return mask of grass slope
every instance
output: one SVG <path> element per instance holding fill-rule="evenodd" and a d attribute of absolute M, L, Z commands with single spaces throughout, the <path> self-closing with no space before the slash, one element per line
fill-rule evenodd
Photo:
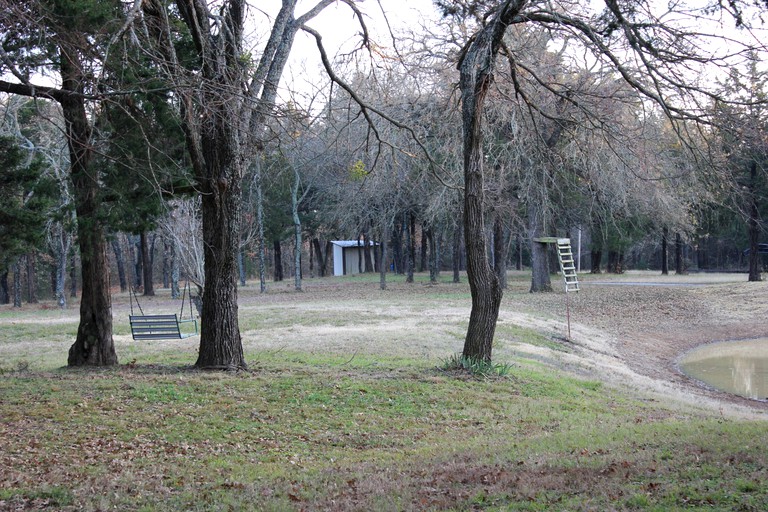
<path fill-rule="evenodd" d="M 119 338 L 118 351 L 126 364 L 110 369 L 73 370 L 58 368 L 70 341 L 72 325 L 51 311 L 26 311 L 0 324 L 0 348 L 5 362 L 0 367 L 0 510 L 730 510 L 768 510 L 768 429 L 765 422 L 737 420 L 716 414 L 685 412 L 593 378 L 578 378 L 548 364 L 518 355 L 504 377 L 477 379 L 440 370 L 441 359 L 425 357 L 423 346 L 454 347 L 463 333 L 456 323 L 417 322 L 405 334 L 379 327 L 413 323 L 413 316 L 447 308 L 465 308 L 465 286 L 392 291 L 384 298 L 355 287 L 374 283 L 334 281 L 334 290 L 246 299 L 240 311 L 249 333 L 246 348 L 252 371 L 235 374 L 198 372 L 184 367 L 194 361 L 194 351 L 171 344 L 138 344 Z M 294 324 L 302 324 L 302 311 L 311 311 L 309 330 L 322 324 L 353 334 L 336 349 L 303 340 L 303 331 L 295 326 L 299 344 L 286 337 Z M 509 325 L 499 340 L 517 354 L 516 346 L 561 347 L 548 335 Z M 366 309 L 364 343 L 345 312 L 353 304 Z M 323 297 L 344 291 L 331 307 Z M 401 339 L 397 348 L 385 345 L 387 339 Z"/>

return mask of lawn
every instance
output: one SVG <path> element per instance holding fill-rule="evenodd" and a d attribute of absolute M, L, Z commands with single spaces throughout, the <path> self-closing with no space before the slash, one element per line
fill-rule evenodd
<path fill-rule="evenodd" d="M 193 371 L 197 339 L 168 342 L 132 342 L 127 329 L 127 297 L 115 296 L 115 340 L 122 365 L 108 369 L 63 369 L 76 325 L 73 311 L 62 312 L 36 307 L 0 311 L 0 510 L 768 510 L 768 425 L 759 415 L 739 415 L 664 399 L 571 363 L 573 348 L 563 341 L 559 323 L 527 327 L 503 319 L 497 336 L 496 361 L 503 365 L 502 375 L 481 378 L 446 370 L 445 363 L 461 346 L 469 305 L 467 284 L 407 285 L 392 278 L 390 289 L 382 292 L 374 278 L 305 280 L 305 293 L 275 286 L 265 296 L 250 288 L 241 289 L 241 325 L 250 371 L 235 373 Z M 524 301 L 525 276 L 513 276 L 508 301 Z M 157 309 L 176 307 L 162 295 L 144 306 Z M 540 316 L 552 319 L 551 309 Z"/>

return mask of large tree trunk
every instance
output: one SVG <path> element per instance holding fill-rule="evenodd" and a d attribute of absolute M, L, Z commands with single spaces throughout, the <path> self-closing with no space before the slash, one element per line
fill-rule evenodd
<path fill-rule="evenodd" d="M 112 337 L 112 318 L 107 247 L 102 227 L 93 222 L 81 222 L 84 210 L 78 209 L 78 236 L 82 273 L 82 289 L 80 305 L 80 321 L 76 341 L 69 349 L 68 366 L 99 365 L 117 365 L 118 361 Z M 81 187 L 75 184 L 76 191 Z M 91 216 L 85 215 L 86 221 Z"/>
<path fill-rule="evenodd" d="M 668 237 L 668 228 L 664 226 L 662 233 L 661 256 L 661 271 L 662 275 L 669 275 L 669 264 Z"/>
<path fill-rule="evenodd" d="M 202 304 L 199 356 L 194 366 L 207 369 L 241 369 L 246 368 L 238 322 L 237 261 L 236 255 L 239 248 L 240 220 L 241 180 L 243 173 L 243 163 L 237 129 L 232 120 L 237 118 L 228 111 L 228 105 L 219 105 L 217 111 L 209 112 L 211 125 L 203 131 L 202 150 L 205 163 L 204 176 L 197 175 L 201 186 L 205 282 Z"/>
<path fill-rule="evenodd" d="M 462 108 L 464 171 L 464 230 L 467 260 L 467 274 L 472 297 L 472 306 L 463 351 L 464 358 L 487 361 L 491 361 L 493 341 L 502 295 L 502 290 L 497 277 L 490 265 L 486 249 L 484 181 L 482 143 L 482 115 L 483 107 L 492 79 L 495 59 L 501 44 L 506 28 L 525 2 L 508 0 L 502 4 L 468 46 L 459 65 Z"/>
<path fill-rule="evenodd" d="M 104 232 L 98 213 L 100 201 L 98 195 L 100 185 L 97 172 L 90 166 L 93 153 L 91 142 L 91 129 L 82 96 L 78 94 L 63 95 L 60 101 L 65 121 L 77 220 L 82 276 L 82 295 L 80 303 L 80 320 L 76 340 L 69 350 L 68 366 L 99 365 L 116 365 L 118 361 L 112 336 L 112 316 L 109 280 L 109 270 Z M 61 51 L 62 90 L 80 94 L 83 82 L 83 67 L 77 56 Z"/>
<path fill-rule="evenodd" d="M 238 324 L 237 284 L 237 269 L 236 254 L 239 242 L 239 190 L 234 190 L 229 193 L 221 193 L 220 186 L 202 194 L 202 209 L 205 267 L 205 285 L 202 302 L 201 325 L 201 336 L 199 354 L 195 366 L 207 369 L 241 369 L 246 367 Z M 231 170 L 217 169 L 214 173 L 224 179 Z M 234 188 L 239 188 L 239 181 L 230 178 L 226 181 Z"/>

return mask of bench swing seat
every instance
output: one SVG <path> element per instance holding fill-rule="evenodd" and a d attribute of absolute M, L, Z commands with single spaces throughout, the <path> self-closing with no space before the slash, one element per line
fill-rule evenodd
<path fill-rule="evenodd" d="M 134 340 L 151 340 L 174 339 L 183 339 L 198 335 L 197 321 L 193 318 L 187 319 L 179 319 L 176 314 L 167 314 L 163 315 L 129 315 L 132 336 Z M 190 323 L 194 325 L 194 332 L 188 327 L 182 331 L 181 326 Z"/>
<path fill-rule="evenodd" d="M 184 288 L 181 301 L 181 310 L 179 314 L 164 314 L 146 315 L 140 305 L 135 288 L 131 288 L 129 294 L 131 311 L 129 318 L 132 336 L 134 340 L 150 340 L 183 339 L 198 335 L 198 328 L 197 321 L 192 315 L 192 296 L 188 280 Z M 189 318 L 184 318 L 185 299 L 189 299 Z M 141 315 L 134 315 L 133 303 L 134 299 Z M 185 327 L 182 331 L 182 324 L 193 324 Z"/>

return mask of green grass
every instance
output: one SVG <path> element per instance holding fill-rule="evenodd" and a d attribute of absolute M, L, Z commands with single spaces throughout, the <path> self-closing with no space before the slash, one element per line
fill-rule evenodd
<path fill-rule="evenodd" d="M 117 508 L 123 510 L 220 510 L 248 508 L 287 510 L 335 508 L 404 509 L 572 510 L 585 508 L 761 510 L 768 505 L 768 432 L 764 423 L 679 416 L 593 382 L 524 367 L 511 367 L 505 376 L 488 380 L 452 377 L 434 368 L 384 360 L 378 367 L 345 365 L 339 360 L 287 362 L 261 361 L 254 372 L 235 374 L 205 373 L 170 367 L 122 367 L 111 370 L 6 371 L 0 381 L 0 433 L 4 439 L 0 462 L 7 476 L 0 479 L 0 505 L 53 503 L 60 508 Z"/>
<path fill-rule="evenodd" d="M 417 510 L 766 510 L 768 500 L 768 423 L 730 419 L 718 414 L 684 412 L 595 379 L 578 378 L 545 363 L 517 357 L 483 379 L 440 368 L 441 362 L 403 351 L 384 354 L 376 350 L 383 338 L 374 332 L 377 324 L 396 325 L 398 314 L 385 308 L 398 306 L 407 314 L 423 315 L 463 301 L 464 287 L 447 287 L 438 294 L 418 288 L 413 295 L 393 294 L 366 304 L 362 325 L 375 339 L 358 352 L 341 354 L 286 341 L 286 347 L 257 344 L 277 328 L 282 336 L 292 326 L 354 324 L 342 314 L 354 301 L 340 301 L 339 309 L 320 314 L 310 294 L 295 297 L 295 302 L 308 301 L 309 316 L 300 318 L 292 304 L 252 304 L 240 310 L 256 342 L 247 348 L 248 372 L 224 373 L 191 371 L 197 341 L 170 344 L 126 342 L 119 347 L 122 366 L 108 369 L 61 369 L 72 335 L 72 324 L 35 322 L 51 312 L 20 314 L 21 326 L 0 324 L 0 347 L 5 357 L 0 366 L 0 510 Z M 565 349 L 547 334 L 500 323 L 499 337 L 508 345 L 533 345 L 558 352 Z M 444 336 L 445 329 L 426 320 L 417 345 Z"/>

